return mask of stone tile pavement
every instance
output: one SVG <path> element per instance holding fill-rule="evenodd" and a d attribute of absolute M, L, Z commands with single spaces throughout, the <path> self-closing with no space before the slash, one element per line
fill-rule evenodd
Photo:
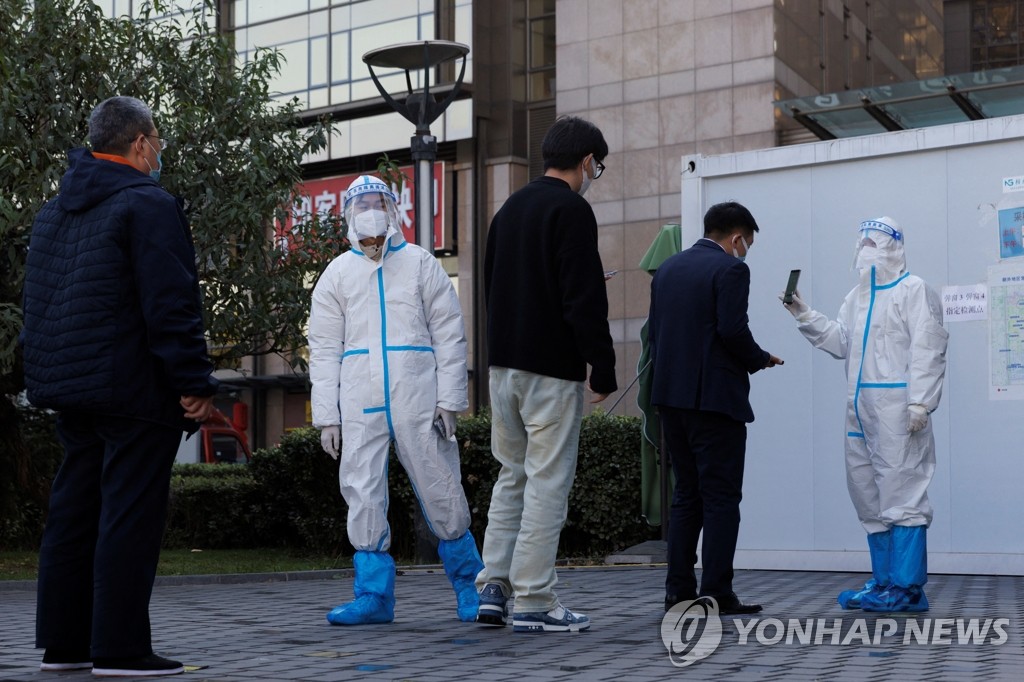
<path fill-rule="evenodd" d="M 224 578 L 162 579 L 155 589 L 151 607 L 155 650 L 190 665 L 182 681 L 299 680 L 333 681 L 350 679 L 427 681 L 472 680 L 635 680 L 639 682 L 682 679 L 743 681 L 802 680 L 950 680 L 1024 680 L 1024 577 L 932 575 L 926 591 L 933 607 L 929 614 L 895 615 L 843 612 L 833 600 L 837 592 L 865 581 L 864 574 L 814 572 L 738 571 L 735 584 L 741 598 L 766 605 L 759 617 L 721 617 L 721 642 L 708 656 L 685 667 L 674 665 L 662 640 L 664 565 L 560 568 L 559 595 L 567 606 L 588 614 L 594 625 L 584 633 L 513 634 L 510 628 L 487 628 L 457 621 L 453 594 L 441 570 L 432 568 L 403 569 L 397 580 L 396 620 L 393 624 L 346 628 L 327 625 L 327 610 L 351 597 L 351 572 L 300 575 Z M 92 678 L 89 672 L 44 673 L 37 670 L 41 653 L 33 648 L 35 597 L 33 584 L 0 584 L 0 680 L 76 682 Z M 713 627 L 694 632 L 687 624 L 679 631 L 668 628 L 678 647 L 710 651 Z"/>

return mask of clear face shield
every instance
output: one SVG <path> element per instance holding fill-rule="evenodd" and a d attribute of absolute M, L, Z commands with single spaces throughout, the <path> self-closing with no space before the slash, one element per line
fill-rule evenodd
<path fill-rule="evenodd" d="M 902 234 L 891 219 L 881 219 L 865 221 L 861 223 L 855 248 L 853 267 L 859 270 L 868 270 L 873 266 L 879 266 L 888 269 L 899 244 L 902 243 Z"/>

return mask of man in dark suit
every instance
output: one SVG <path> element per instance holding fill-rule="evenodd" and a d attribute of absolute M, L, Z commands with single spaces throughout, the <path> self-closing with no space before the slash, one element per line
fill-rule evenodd
<path fill-rule="evenodd" d="M 757 613 L 761 605 L 740 603 L 732 588 L 734 556 L 739 526 L 747 423 L 755 420 L 749 401 L 749 374 L 784 362 L 760 348 L 749 331 L 747 313 L 750 272 L 744 261 L 759 229 L 750 212 L 740 204 L 731 202 L 713 205 L 704 216 L 704 236 L 690 248 L 665 260 L 653 278 L 649 321 L 651 354 L 653 365 L 652 403 L 658 407 L 676 481 L 670 517 L 665 607 L 699 597 L 714 597 L 722 614 Z M 694 570 L 697 544 L 703 528 L 704 536 L 702 551 L 703 570 L 699 594 Z"/>

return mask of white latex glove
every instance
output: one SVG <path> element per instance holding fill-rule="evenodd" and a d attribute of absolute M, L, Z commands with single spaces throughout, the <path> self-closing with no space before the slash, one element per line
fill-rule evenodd
<path fill-rule="evenodd" d="M 321 445 L 325 452 L 330 455 L 333 459 L 337 460 L 340 454 L 339 450 L 340 444 L 340 427 L 336 425 L 322 427 L 320 438 Z"/>
<path fill-rule="evenodd" d="M 444 432 L 443 437 L 448 440 L 450 440 L 454 438 L 456 430 L 456 418 L 454 412 L 437 407 L 434 414 L 434 418 L 435 422 L 439 417 L 444 425 Z"/>
<path fill-rule="evenodd" d="M 796 318 L 799 320 L 801 316 L 810 311 L 809 307 L 802 299 L 799 294 L 799 290 L 796 290 L 793 295 L 792 299 L 792 303 L 788 304 L 784 303 L 784 293 L 779 295 L 779 300 L 783 302 L 784 307 Z"/>
<path fill-rule="evenodd" d="M 928 413 L 924 406 L 917 404 L 908 405 L 908 432 L 913 433 L 919 431 L 927 425 L 928 421 Z"/>

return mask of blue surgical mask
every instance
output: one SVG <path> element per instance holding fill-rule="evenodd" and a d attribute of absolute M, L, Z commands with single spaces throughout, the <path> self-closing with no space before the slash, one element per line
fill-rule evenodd
<path fill-rule="evenodd" d="M 146 137 L 146 141 L 156 153 L 158 165 L 156 169 L 153 169 L 151 165 L 149 164 L 148 159 L 144 159 L 150 168 L 149 174 L 151 178 L 159 182 L 162 168 L 162 162 L 161 151 L 158 151 L 149 141 L 148 137 Z"/>

